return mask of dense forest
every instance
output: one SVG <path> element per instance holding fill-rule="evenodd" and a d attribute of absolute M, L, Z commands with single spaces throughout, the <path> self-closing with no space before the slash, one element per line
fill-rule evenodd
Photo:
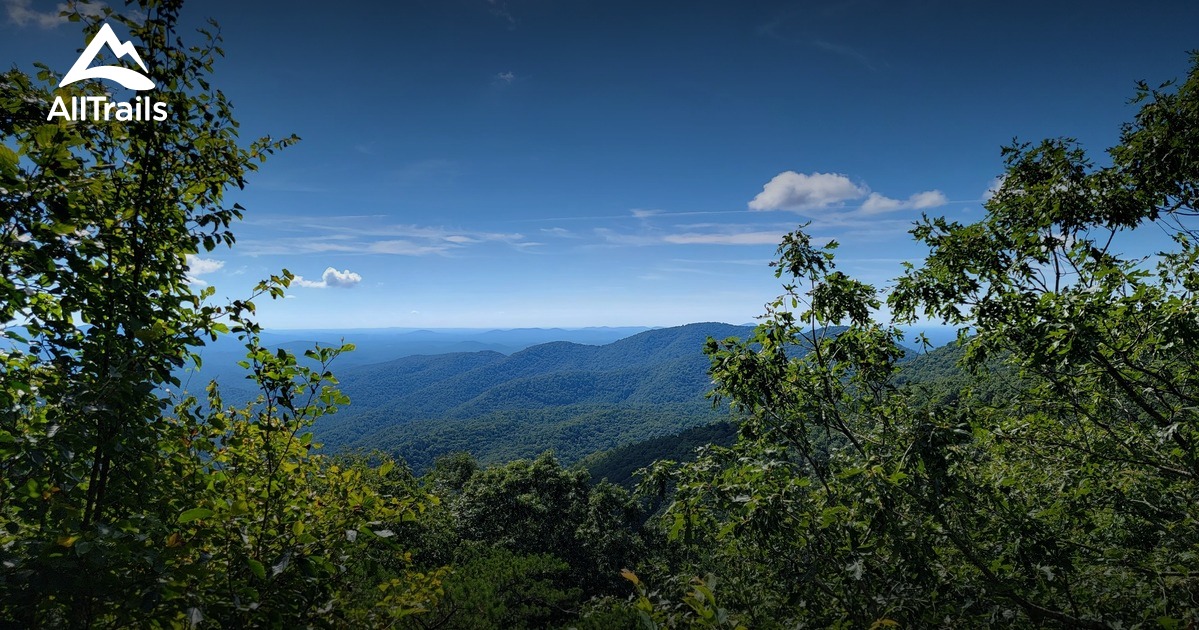
<path fill-rule="evenodd" d="M 751 327 L 706 323 L 646 331 L 602 346 L 560 342 L 539 344 L 508 355 L 490 352 L 414 356 L 338 371 L 339 387 L 354 403 L 313 427 L 318 440 L 331 450 L 382 449 L 402 456 L 415 471 L 423 472 L 439 456 L 466 449 L 485 463 L 497 463 L 552 450 L 566 464 L 595 452 L 728 418 L 728 410 L 715 410 L 705 395 L 711 387 L 703 345 L 707 338 L 743 337 L 751 332 Z"/>
<path fill-rule="evenodd" d="M 702 342 L 706 364 L 680 378 L 712 381 L 712 402 L 736 423 L 645 447 L 637 487 L 627 490 L 637 453 L 610 451 L 570 468 L 552 454 L 499 453 L 489 464 L 463 453 L 430 453 L 421 474 L 385 453 L 328 456 L 313 443 L 312 427 L 348 404 L 329 365 L 351 346 L 315 347 L 301 354 L 264 347 L 254 302 L 281 298 L 294 276 L 285 270 L 263 281 L 254 295 L 222 304 L 187 283 L 187 255 L 234 245 L 236 224 L 248 210 L 224 200 L 227 190 L 246 186 L 259 163 L 298 138 L 241 140 L 230 103 L 212 82 L 220 38 L 204 30 L 193 43 L 177 31 L 180 1 L 145 2 L 138 22 L 116 16 L 164 80 L 155 95 L 177 114 L 156 124 L 46 122 L 53 96 L 99 95 L 104 86 L 87 81 L 56 89 L 59 77 L 48 69 L 0 74 L 0 320 L 7 340 L 0 354 L 0 625 L 7 627 L 224 627 L 581 628 L 968 627 L 1191 628 L 1199 624 L 1199 264 L 1194 221 L 1199 194 L 1199 54 L 1182 82 L 1137 89 L 1138 111 L 1099 165 L 1071 139 L 1054 139 L 1004 148 L 1007 174 L 976 224 L 925 216 L 910 232 L 930 253 L 905 269 L 887 293 L 837 270 L 834 243 L 816 247 L 800 226 L 783 239 L 774 268 L 784 290 L 752 331 Z M 250 402 L 227 402 L 214 382 L 200 398 L 179 393 L 178 373 L 203 345 L 223 336 L 239 339 L 257 394 Z M 899 328 L 927 318 L 962 328 L 959 345 L 911 358 Z M 498 398 L 482 416 L 497 430 L 521 430 L 520 407 Z M 1138 249 L 1137 230 L 1166 235 L 1163 251 Z M 74 14 L 91 36 L 99 18 Z M 584 465 L 600 472 L 621 484 L 592 480 Z M 595 391 L 618 396 L 616 378 Z"/>

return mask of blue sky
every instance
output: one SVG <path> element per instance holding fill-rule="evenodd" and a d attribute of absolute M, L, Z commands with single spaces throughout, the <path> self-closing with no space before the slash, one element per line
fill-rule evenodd
<path fill-rule="evenodd" d="M 610 0 L 399 0 L 374 3 L 192 1 L 183 14 L 194 23 L 211 16 L 221 23 L 226 53 L 213 78 L 234 103 L 245 137 L 297 133 L 303 142 L 271 159 L 232 200 L 249 208 L 235 247 L 205 254 L 192 265 L 198 281 L 217 286 L 218 296 L 243 297 L 256 280 L 286 267 L 303 278 L 283 301 L 261 308 L 263 324 L 274 328 L 672 325 L 698 321 L 750 322 L 780 290 L 768 264 L 781 235 L 808 220 L 813 237 L 840 241 L 839 267 L 883 287 L 900 272 L 900 261 L 921 258 L 905 231 L 921 212 L 967 221 L 979 219 L 985 192 L 1002 170 L 999 148 L 1013 139 L 1074 136 L 1099 160 L 1136 109 L 1126 103 L 1138 78 L 1154 83 L 1185 75 L 1188 50 L 1199 48 L 1199 3 L 870 1 L 808 2 L 629 2 Z M 65 73 L 85 42 L 76 28 L 53 19 L 57 1 L 5 0 L 0 49 L 8 63 L 28 71 L 37 60 Z"/>

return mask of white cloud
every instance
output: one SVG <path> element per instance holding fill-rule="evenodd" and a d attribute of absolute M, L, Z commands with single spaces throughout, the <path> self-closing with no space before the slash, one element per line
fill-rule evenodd
<path fill-rule="evenodd" d="M 950 202 L 940 190 L 928 190 L 913 194 L 906 199 L 897 199 L 872 191 L 863 183 L 855 183 L 843 174 L 814 172 L 810 174 L 804 174 L 793 171 L 784 171 L 770 180 L 748 204 L 749 209 L 754 211 L 775 210 L 788 210 L 803 214 L 819 222 L 845 223 L 851 221 L 876 221 L 875 215 L 906 209 L 924 209 L 942 206 Z M 846 202 L 863 199 L 857 207 Z"/>
<path fill-rule="evenodd" d="M 877 214 L 902 209 L 923 209 L 942 206 L 949 202 L 947 198 L 940 190 L 931 190 L 913 194 L 905 201 L 891 198 L 872 192 L 863 203 L 860 211 L 865 214 Z"/>
<path fill-rule="evenodd" d="M 506 3 L 495 0 L 486 0 L 490 7 L 490 14 L 505 21 L 510 29 L 514 29 L 518 22 L 510 12 Z"/>
<path fill-rule="evenodd" d="M 358 251 L 364 251 L 368 253 L 413 256 L 420 256 L 432 254 L 444 254 L 450 249 L 450 245 L 422 245 L 406 239 L 390 239 L 392 240 L 376 241 L 365 245 L 365 249 Z"/>
<path fill-rule="evenodd" d="M 840 205 L 847 200 L 857 199 L 866 196 L 869 191 L 866 187 L 855 184 L 844 174 L 822 173 L 803 174 L 792 171 L 786 171 L 777 175 L 764 186 L 762 191 L 749 202 L 748 209 L 757 211 L 780 210 L 802 211 L 827 208 Z"/>
<path fill-rule="evenodd" d="M 783 232 L 763 231 L 756 232 L 749 232 L 725 234 L 719 233 L 683 233 L 666 235 L 663 239 L 666 243 L 679 244 L 739 245 L 777 245 L 782 241 Z"/>
<path fill-rule="evenodd" d="M 871 214 L 886 212 L 902 208 L 904 203 L 899 200 L 886 197 L 877 193 L 872 192 L 862 204 L 861 209 L 864 213 Z"/>
<path fill-rule="evenodd" d="M 3 0 L 9 22 L 21 27 L 33 25 L 43 29 L 50 29 L 68 23 L 67 18 L 59 14 L 76 10 L 83 15 L 97 17 L 103 16 L 106 5 L 101 3 L 74 2 L 57 4 L 53 9 L 46 11 L 39 11 L 32 8 L 32 0 Z"/>
<path fill-rule="evenodd" d="M 512 71 L 503 72 L 497 73 L 495 77 L 497 81 L 506 84 L 510 84 L 516 79 L 516 75 Z"/>
<path fill-rule="evenodd" d="M 192 255 L 187 255 L 187 264 L 192 275 L 201 275 L 214 272 L 224 267 L 225 262 L 213 259 L 207 259 Z"/>
<path fill-rule="evenodd" d="M 250 255 L 284 255 L 329 252 L 339 252 L 359 254 L 382 254 L 411 256 L 448 255 L 467 247 L 480 247 L 490 243 L 496 243 L 519 246 L 525 241 L 525 235 L 518 233 L 503 233 L 453 229 L 431 226 L 378 224 L 376 215 L 353 215 L 315 218 L 273 216 L 259 220 L 260 225 L 270 225 L 270 237 L 239 240 L 239 250 Z"/>
<path fill-rule="evenodd" d="M 759 225 L 726 225 L 710 224 L 678 225 L 674 226 L 673 231 L 655 230 L 641 230 L 634 232 L 622 232 L 607 228 L 595 228 L 595 234 L 608 244 L 622 246 L 700 245 L 747 246 L 767 245 L 776 246 L 780 243 L 784 235 L 791 226 L 776 226 L 766 229 Z"/>
<path fill-rule="evenodd" d="M 643 219 L 663 214 L 663 210 L 651 209 L 633 209 L 631 212 L 632 216 L 639 219 Z"/>
<path fill-rule="evenodd" d="M 359 274 L 347 270 L 339 271 L 332 267 L 328 267 L 325 271 L 322 277 L 322 281 L 327 285 L 331 287 L 341 287 L 346 288 L 354 286 L 361 282 L 362 278 Z"/>
<path fill-rule="evenodd" d="M 225 262 L 213 259 L 207 259 L 189 254 L 185 259 L 188 267 L 187 278 L 187 283 L 198 286 L 207 286 L 207 282 L 199 278 L 200 275 L 212 273 L 219 270 L 224 267 Z"/>
<path fill-rule="evenodd" d="M 663 242 L 660 236 L 648 234 L 638 234 L 621 232 L 608 228 L 595 228 L 594 233 L 598 236 L 606 243 L 611 245 L 634 246 L 640 246 L 657 245 Z"/>
<path fill-rule="evenodd" d="M 940 190 L 931 190 L 914 194 L 908 198 L 908 207 L 916 209 L 923 209 L 937 207 L 947 204 L 949 200 Z"/>
<path fill-rule="evenodd" d="M 983 194 L 983 202 L 988 201 L 994 197 L 1002 187 L 1005 179 L 1005 175 L 1001 175 L 996 177 L 992 180 Z"/>
<path fill-rule="evenodd" d="M 298 275 L 293 279 L 292 284 L 308 288 L 351 288 L 359 284 L 362 280 L 362 275 L 348 270 L 340 271 L 333 267 L 329 267 L 323 272 L 321 281 L 307 280 Z"/>

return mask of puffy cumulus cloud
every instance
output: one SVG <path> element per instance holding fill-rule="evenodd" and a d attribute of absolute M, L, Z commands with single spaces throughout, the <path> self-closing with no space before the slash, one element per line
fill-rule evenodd
<path fill-rule="evenodd" d="M 782 210 L 801 211 L 827 208 L 840 205 L 847 201 L 864 197 L 870 192 L 866 187 L 855 184 L 846 175 L 831 173 L 820 173 L 804 174 L 793 171 L 786 171 L 777 175 L 764 185 L 762 192 L 755 196 L 748 204 L 749 209 L 757 211 Z"/>
<path fill-rule="evenodd" d="M 323 274 L 322 280 L 327 286 L 334 287 L 348 288 L 357 285 L 362 281 L 362 277 L 357 273 L 348 270 L 339 271 L 332 267 L 328 267 Z"/>
<path fill-rule="evenodd" d="M 207 259 L 192 255 L 187 255 L 187 264 L 192 275 L 201 275 L 214 272 L 224 267 L 225 262 L 213 259 Z"/>
<path fill-rule="evenodd" d="M 203 258 L 189 254 L 186 258 L 186 263 L 188 267 L 187 278 L 188 283 L 199 286 L 207 286 L 207 282 L 199 278 L 199 276 L 215 272 L 223 268 L 225 264 L 224 261 Z"/>
<path fill-rule="evenodd" d="M 328 267 L 323 273 L 320 281 L 314 281 L 305 279 L 301 276 L 296 275 L 293 280 L 293 284 L 301 287 L 322 289 L 327 288 L 351 288 L 359 284 L 362 280 L 362 276 L 347 269 L 340 271 L 333 267 Z"/>
<path fill-rule="evenodd" d="M 877 193 L 870 193 L 866 200 L 862 203 L 861 210 L 866 213 L 871 214 L 886 212 L 898 209 L 903 207 L 903 202 L 899 200 L 886 197 Z"/>
<path fill-rule="evenodd" d="M 949 200 L 939 189 L 917 193 L 909 197 L 907 206 L 916 209 L 923 209 L 937 207 L 947 204 Z"/>
<path fill-rule="evenodd" d="M 906 200 L 893 199 L 877 193 L 870 193 L 861 206 L 861 212 L 865 214 L 877 214 L 902 209 L 924 209 L 942 206 L 949 202 L 947 198 L 940 190 L 931 190 L 913 194 Z"/>
<path fill-rule="evenodd" d="M 789 210 L 817 218 L 832 216 L 849 218 L 873 215 L 904 209 L 923 209 L 941 206 L 950 202 L 940 190 L 929 190 L 916 193 L 905 199 L 895 199 L 870 190 L 864 183 L 855 183 L 844 174 L 815 172 L 810 174 L 785 171 L 777 175 L 764 185 L 763 190 L 747 204 L 752 211 Z M 856 206 L 846 203 L 860 199 L 862 204 Z"/>

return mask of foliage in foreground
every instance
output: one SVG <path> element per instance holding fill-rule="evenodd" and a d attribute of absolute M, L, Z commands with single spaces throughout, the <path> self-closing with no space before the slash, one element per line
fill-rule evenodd
<path fill-rule="evenodd" d="M 734 447 L 714 448 L 692 465 L 656 465 L 649 483 L 671 485 L 677 493 L 664 518 L 670 535 L 694 552 L 682 570 L 663 580 L 665 596 L 642 589 L 638 604 L 653 625 L 882 627 L 887 626 L 1190 627 L 1199 622 L 1199 255 L 1193 223 L 1199 194 L 1199 54 L 1188 80 L 1176 89 L 1140 87 L 1141 109 L 1110 154 L 1112 165 L 1096 169 L 1072 141 L 1056 140 L 1007 148 L 1007 175 L 984 220 L 970 226 L 926 217 L 911 233 L 931 251 L 921 267 L 910 265 L 886 301 L 900 324 L 924 315 L 965 328 L 963 366 L 987 380 L 999 364 L 1012 374 L 1001 389 L 930 396 L 928 390 L 898 383 L 899 332 L 871 318 L 883 301 L 878 291 L 835 270 L 831 246 L 816 249 L 801 230 L 783 240 L 776 271 L 789 283 L 751 339 L 709 343 L 717 394 L 748 414 Z M 1122 253 L 1148 232 L 1166 233 L 1173 248 L 1151 256 Z M 786 348 L 805 340 L 814 350 L 796 358 Z M 821 332 L 839 322 L 849 329 L 835 336 Z M 700 593 L 705 609 L 671 602 L 694 602 Z"/>
<path fill-rule="evenodd" d="M 222 203 L 227 188 L 241 185 L 260 160 L 297 140 L 263 138 L 242 147 L 227 99 L 206 82 L 220 43 L 214 35 L 194 49 L 177 37 L 179 1 L 144 3 L 144 22 L 108 15 L 128 28 L 159 84 L 154 97 L 170 107 L 168 120 L 151 123 L 45 121 L 54 96 L 99 95 L 104 86 L 92 81 L 50 91 L 59 79 L 43 67 L 35 80 L 14 69 L 0 77 L 0 312 L 5 338 L 0 363 L 0 620 L 23 627 L 122 627 L 131 625 L 378 624 L 424 609 L 437 595 L 440 574 L 408 571 L 404 553 L 389 542 L 389 523 L 413 519 L 433 498 L 384 483 L 385 468 L 331 466 L 313 453 L 308 425 L 343 402 L 326 367 L 340 349 L 314 349 L 305 363 L 261 348 L 251 300 L 210 306 L 211 288 L 197 295 L 188 283 L 188 256 L 234 242 L 230 224 L 241 217 L 241 207 Z M 203 403 L 170 393 L 179 385 L 174 372 L 193 357 L 192 348 L 231 329 L 246 342 L 248 367 L 261 396 L 242 408 L 227 408 L 214 388 Z M 258 293 L 278 298 L 292 277 L 285 273 L 259 286 Z M 73 13 L 94 35 L 99 20 Z"/>

